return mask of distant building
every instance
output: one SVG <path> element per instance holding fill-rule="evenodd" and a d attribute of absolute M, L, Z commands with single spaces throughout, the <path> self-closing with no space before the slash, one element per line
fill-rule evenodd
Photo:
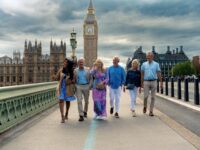
<path fill-rule="evenodd" d="M 193 64 L 198 75 L 200 75 L 200 56 L 194 56 L 193 59 Z"/>
<path fill-rule="evenodd" d="M 154 54 L 154 60 L 160 64 L 160 66 L 162 73 L 163 77 L 167 77 L 171 76 L 171 69 L 178 63 L 182 62 L 189 61 L 189 59 L 186 55 L 183 50 L 183 46 L 180 46 L 180 51 L 177 47 L 176 49 L 171 51 L 170 48 L 170 46 L 167 46 L 167 50 L 166 53 L 162 54 L 157 53 L 155 49 L 155 46 L 152 46 L 152 51 Z M 140 61 L 140 65 L 141 64 L 146 61 L 146 53 L 142 51 L 142 47 L 139 47 L 134 53 L 132 58 L 128 58 L 127 63 L 127 68 L 128 70 L 131 66 L 131 61 L 134 59 L 138 59 Z"/>
<path fill-rule="evenodd" d="M 46 54 L 47 55 L 42 55 L 42 45 L 40 41 L 39 45 L 36 40 L 34 45 L 32 47 L 32 43 L 29 41 L 30 42 L 25 41 L 24 50 L 24 54 L 23 58 L 21 58 L 21 54 L 18 50 L 13 53 L 13 58 L 7 57 L 9 56 L 0 57 L 0 86 L 8 86 L 12 85 L 29 84 L 34 83 L 47 82 L 51 81 L 53 77 L 57 72 L 59 68 L 63 65 L 63 62 L 66 56 L 66 44 L 61 41 L 61 45 L 57 47 L 56 43 L 50 42 L 50 56 Z"/>

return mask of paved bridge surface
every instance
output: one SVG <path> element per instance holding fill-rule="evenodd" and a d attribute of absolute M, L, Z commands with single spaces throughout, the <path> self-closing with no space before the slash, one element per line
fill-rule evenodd
<path fill-rule="evenodd" d="M 56 106 L 31 119 L 18 127 L 1 136 L 2 141 L 0 145 L 0 150 L 197 150 L 200 142 L 196 136 L 179 124 L 169 118 L 164 114 L 155 109 L 155 117 L 149 117 L 147 113 L 145 116 L 142 112 L 142 106 L 140 97 L 137 100 L 137 110 L 136 108 L 137 117 L 133 118 L 130 113 L 129 106 L 130 101 L 127 93 L 122 94 L 120 113 L 120 119 L 116 119 L 108 113 L 108 117 L 107 120 L 93 120 L 93 103 L 91 97 L 90 100 L 88 118 L 83 122 L 78 122 L 77 102 L 73 102 L 70 109 L 69 116 L 69 120 L 62 124 L 60 122 L 60 115 L 58 106 Z M 109 113 L 109 101 L 107 101 L 107 109 Z M 191 141 L 195 138 L 193 144 Z M 194 144 L 196 141 L 197 145 Z"/>

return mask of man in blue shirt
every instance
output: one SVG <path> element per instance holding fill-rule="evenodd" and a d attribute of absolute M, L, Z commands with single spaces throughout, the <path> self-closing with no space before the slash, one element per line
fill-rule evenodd
<path fill-rule="evenodd" d="M 125 70 L 118 64 L 120 60 L 119 57 L 114 57 L 113 60 L 113 66 L 109 67 L 108 72 L 109 78 L 109 82 L 108 84 L 110 88 L 110 106 L 111 106 L 110 110 L 110 114 L 113 114 L 114 108 L 114 100 L 115 102 L 115 117 L 118 118 L 119 118 L 119 109 L 120 101 L 122 86 L 124 85 L 126 77 Z"/>
<path fill-rule="evenodd" d="M 142 86 L 144 89 L 144 104 L 143 113 L 146 113 L 147 107 L 147 102 L 150 91 L 151 91 L 151 100 L 149 116 L 154 116 L 153 111 L 155 101 L 155 97 L 157 84 L 157 80 L 159 77 L 161 84 L 161 89 L 163 86 L 161 74 L 161 71 L 158 63 L 154 61 L 153 60 L 154 56 L 152 52 L 148 52 L 146 55 L 147 61 L 142 64 L 141 69 L 141 80 Z"/>
<path fill-rule="evenodd" d="M 76 94 L 78 105 L 79 117 L 80 115 L 79 121 L 84 121 L 84 116 L 86 119 L 87 115 L 89 100 L 89 93 L 92 82 L 92 80 L 89 69 L 90 68 L 84 67 L 84 62 L 86 61 L 82 58 L 78 60 L 78 67 L 79 68 L 75 69 L 74 74 L 76 86 Z M 84 110 L 83 107 L 82 102 L 83 96 L 85 101 Z"/>

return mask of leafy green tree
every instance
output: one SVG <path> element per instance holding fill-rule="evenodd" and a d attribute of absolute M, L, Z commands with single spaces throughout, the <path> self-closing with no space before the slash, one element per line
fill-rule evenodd
<path fill-rule="evenodd" d="M 172 69 L 172 75 L 175 76 L 180 76 L 191 75 L 195 74 L 195 70 L 193 65 L 190 61 L 186 61 L 188 62 L 179 63 L 175 65 Z"/>

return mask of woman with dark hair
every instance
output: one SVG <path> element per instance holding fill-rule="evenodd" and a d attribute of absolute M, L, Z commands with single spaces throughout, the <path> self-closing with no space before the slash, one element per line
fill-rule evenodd
<path fill-rule="evenodd" d="M 73 85 L 73 69 L 74 63 L 68 59 L 66 58 L 64 61 L 63 67 L 59 70 L 58 74 L 59 82 L 57 90 L 57 94 L 59 101 L 60 110 L 61 116 L 61 123 L 64 123 L 66 118 L 67 120 L 68 118 L 68 113 L 70 106 L 70 101 L 72 101 L 76 100 L 75 95 L 74 97 L 75 89 Z M 66 100 L 66 112 L 64 117 L 64 103 Z"/>

